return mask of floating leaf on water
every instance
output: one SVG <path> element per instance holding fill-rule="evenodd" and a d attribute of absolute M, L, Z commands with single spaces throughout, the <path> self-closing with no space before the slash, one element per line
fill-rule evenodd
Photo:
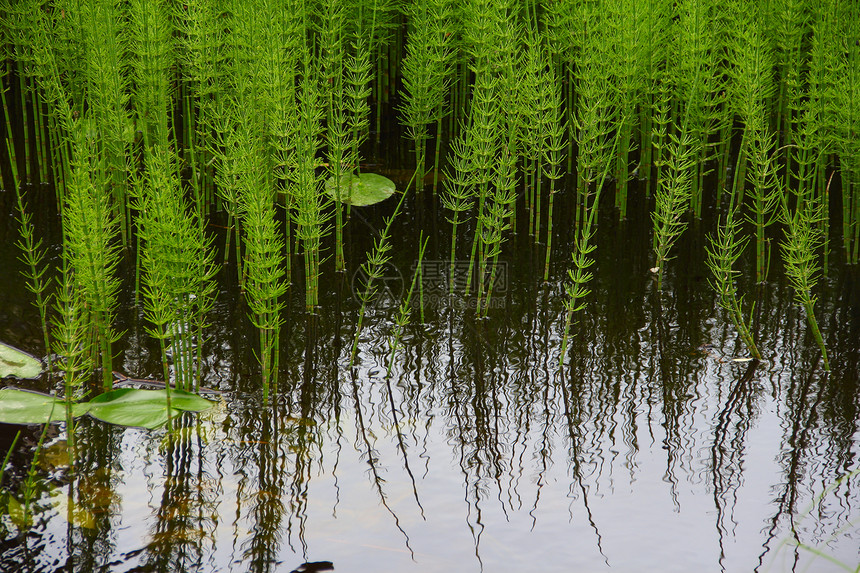
<path fill-rule="evenodd" d="M 42 371 L 42 366 L 40 361 L 34 357 L 26 353 L 15 348 L 0 342 L 0 377 L 14 377 L 24 379 L 29 379 L 38 377 Z"/>
<path fill-rule="evenodd" d="M 373 173 L 361 173 L 360 175 L 350 174 L 341 175 L 340 190 L 340 199 L 342 203 L 347 203 L 357 207 L 373 205 L 382 201 L 392 196 L 396 190 L 396 186 L 389 178 Z M 325 192 L 334 199 L 336 199 L 335 184 L 335 178 L 330 176 L 325 185 Z"/>
<path fill-rule="evenodd" d="M 45 394 L 11 388 L 2 388 L 0 392 L 0 422 L 14 424 L 40 424 L 48 422 L 64 421 L 66 417 L 65 404 L 64 400 Z M 87 404 L 74 404 L 73 409 L 73 416 L 79 416 L 86 412 Z"/>
<path fill-rule="evenodd" d="M 168 421 L 167 390 L 148 390 L 128 388 L 120 388 L 97 396 L 89 402 L 89 415 L 102 421 L 118 425 L 151 429 L 158 428 Z M 202 411 L 211 407 L 213 403 L 195 394 L 179 390 L 171 390 L 171 400 L 170 417 L 176 416 L 182 411 Z"/>

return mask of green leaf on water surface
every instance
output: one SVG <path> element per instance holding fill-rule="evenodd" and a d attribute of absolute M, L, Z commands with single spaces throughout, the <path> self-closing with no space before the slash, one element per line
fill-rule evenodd
<path fill-rule="evenodd" d="M 120 388 L 97 396 L 88 403 L 90 416 L 111 424 L 151 429 L 158 428 L 168 421 L 167 390 L 149 390 L 129 388 Z M 172 390 L 170 396 L 171 400 L 170 417 L 178 416 L 181 411 L 202 411 L 211 407 L 213 403 L 195 394 L 179 390 Z"/>
<path fill-rule="evenodd" d="M 393 181 L 383 176 L 372 173 L 361 173 L 360 175 L 350 174 L 341 175 L 340 190 L 340 198 L 342 203 L 347 203 L 357 207 L 373 205 L 390 197 L 394 194 L 396 187 Z M 335 178 L 330 176 L 325 185 L 325 192 L 334 199 L 336 199 L 335 184 Z"/>
<path fill-rule="evenodd" d="M 0 342 L 0 378 L 13 377 L 24 379 L 36 378 L 42 373 L 42 366 L 40 361 L 34 357 L 15 348 Z"/>
<path fill-rule="evenodd" d="M 66 421 L 65 400 L 45 394 L 6 387 L 0 390 L 0 422 L 14 424 L 40 424 L 49 422 Z M 73 405 L 73 416 L 79 416 L 87 412 L 88 403 Z"/>

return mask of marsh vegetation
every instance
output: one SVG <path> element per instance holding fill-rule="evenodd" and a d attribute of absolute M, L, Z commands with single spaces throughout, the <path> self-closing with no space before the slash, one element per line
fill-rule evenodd
<path fill-rule="evenodd" d="M 45 374 L 15 385 L 50 394 L 50 423 L 4 439 L 0 564 L 37 570 L 95 570 L 114 560 L 142 572 L 228 566 L 237 559 L 256 571 L 275 570 L 283 559 L 341 556 L 365 567 L 360 548 L 380 544 L 439 569 L 417 531 L 427 522 L 446 530 L 434 504 L 437 481 L 429 460 L 455 460 L 442 479 L 467 507 L 466 534 L 475 566 L 498 571 L 516 563 L 503 546 L 482 547 L 482 534 L 509 519 L 511 536 L 542 524 L 544 498 L 565 500 L 534 548 L 553 552 L 554 541 L 575 532 L 589 539 L 582 561 L 590 571 L 624 559 L 612 547 L 619 509 L 589 498 L 622 478 L 667 484 L 666 501 L 642 511 L 678 513 L 692 491 L 709 493 L 707 556 L 689 556 L 680 569 L 751 568 L 784 554 L 856 568 L 857 479 L 860 328 L 860 4 L 835 0 L 569 0 L 82 0 L 3 0 L 2 120 L 1 268 L 15 270 L 2 279 L 1 339 L 42 359 Z M 166 427 L 149 433 L 81 417 L 83 405 L 114 397 L 117 383 L 162 386 Z M 352 549 L 336 553 L 313 528 L 342 501 L 377 520 L 341 519 L 339 540 L 367 524 Z M 118 498 L 149 489 L 148 541 L 124 540 L 116 520 L 134 514 Z M 744 515 L 748 465 L 773 488 L 766 503 Z M 219 406 L 195 415 L 193 392 L 221 391 Z M 803 502 L 821 509 L 817 524 L 794 522 Z M 641 562 L 663 562 L 653 544 L 641 544 Z M 312 499 L 310 485 L 331 481 L 335 493 Z M 220 503 L 236 515 L 232 532 L 217 515 Z M 765 452 L 751 447 L 754 436 L 780 444 Z M 369 486 L 374 503 L 350 505 Z M 394 558 L 378 570 L 410 567 Z M 560 569 L 574 556 L 558 552 Z"/>

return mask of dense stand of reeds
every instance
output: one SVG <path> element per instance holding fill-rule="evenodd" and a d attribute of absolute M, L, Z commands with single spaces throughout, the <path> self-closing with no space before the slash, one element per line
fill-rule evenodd
<path fill-rule="evenodd" d="M 565 333 L 585 301 L 600 192 L 611 185 L 618 219 L 630 217 L 630 192 L 645 193 L 651 213 L 657 291 L 665 285 L 674 246 L 709 207 L 723 210 L 708 250 L 718 297 L 753 356 L 761 356 L 734 281 L 739 272 L 767 282 L 773 237 L 781 246 L 786 269 L 823 353 L 825 339 L 814 318 L 816 278 L 834 256 L 854 265 L 860 262 L 860 11 L 856 2 L 787 0 L 763 4 L 749 0 L 595 0 L 568 2 L 500 0 L 412 0 L 401 3 L 355 0 L 132 0 L 5 0 L 0 6 L 5 54 L 2 91 L 3 119 L 13 176 L 24 184 L 52 182 L 64 230 L 59 286 L 45 282 L 42 255 L 22 198 L 18 201 L 22 252 L 48 347 L 57 346 L 61 367 L 77 372 L 90 361 L 100 369 L 103 386 L 110 387 L 118 292 L 125 279 L 116 270 L 123 260 L 139 271 L 142 310 L 162 348 L 164 374 L 186 388 L 194 385 L 216 273 L 234 272 L 246 296 L 249 320 L 260 332 L 257 352 L 266 391 L 276 383 L 285 291 L 292 286 L 292 266 L 303 268 L 306 312 L 314 314 L 320 303 L 320 281 L 328 272 L 359 268 L 345 256 L 351 205 L 338 182 L 360 171 L 372 124 L 379 142 L 386 127 L 414 151 L 416 189 L 422 189 L 433 149 L 433 194 L 444 172 L 438 199 L 445 210 L 452 296 L 474 297 L 476 314 L 487 314 L 506 241 L 522 227 L 545 246 L 544 280 L 551 280 L 558 193 L 571 194 L 575 221 L 573 256 L 558 276 L 567 276 L 569 301 Z M 225 241 L 214 245 L 206 225 L 217 215 L 226 219 Z M 458 293 L 454 273 L 459 260 L 469 260 L 465 286 Z M 370 262 L 385 263 L 389 235 Z M 754 267 L 744 269 L 742 253 L 753 248 Z M 87 356 L 72 355 L 76 336 Z M 378 268 L 366 268 L 369 292 Z M 334 197 L 325 194 L 325 179 L 333 180 Z"/>

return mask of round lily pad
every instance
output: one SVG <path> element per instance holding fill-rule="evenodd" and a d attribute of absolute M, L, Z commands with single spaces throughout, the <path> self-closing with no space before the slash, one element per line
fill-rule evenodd
<path fill-rule="evenodd" d="M 357 207 L 366 206 L 378 203 L 392 196 L 396 189 L 395 183 L 382 175 L 371 173 L 361 173 L 360 175 L 350 174 L 341 175 L 340 188 L 340 202 Z M 325 192 L 334 199 L 336 199 L 336 187 L 334 177 L 330 177 L 325 183 Z"/>

